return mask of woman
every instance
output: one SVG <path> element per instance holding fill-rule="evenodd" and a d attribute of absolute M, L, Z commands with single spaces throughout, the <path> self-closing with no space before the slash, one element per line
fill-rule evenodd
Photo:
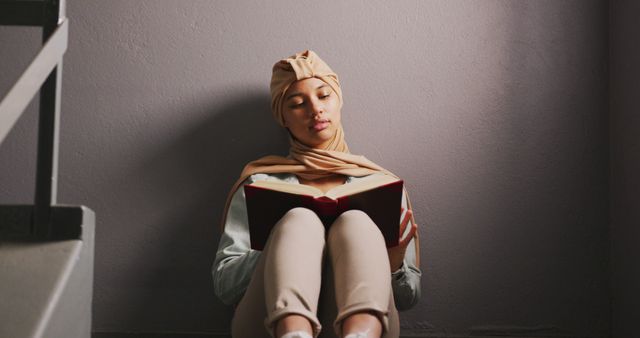
<path fill-rule="evenodd" d="M 250 245 L 244 192 L 241 186 L 258 180 L 271 180 L 310 185 L 326 191 L 336 186 L 358 180 L 369 175 L 394 175 L 363 157 L 350 154 L 344 138 L 341 120 L 342 95 L 337 75 L 313 51 L 304 51 L 274 64 L 271 83 L 272 111 L 276 119 L 290 134 L 290 153 L 288 157 L 268 156 L 248 164 L 232 189 L 223 214 L 223 231 L 212 270 L 216 295 L 226 304 L 237 305 L 232 323 L 233 338 L 256 337 L 294 338 L 327 337 L 399 337 L 398 311 L 412 307 L 420 297 L 420 276 L 416 227 L 405 194 L 400 222 L 401 236 L 400 244 L 387 250 L 381 232 L 365 213 L 355 210 L 344 212 L 326 231 L 315 212 L 302 208 L 291 209 L 274 227 L 263 251 L 250 250 Z M 334 329 L 321 329 L 331 323 Z"/>

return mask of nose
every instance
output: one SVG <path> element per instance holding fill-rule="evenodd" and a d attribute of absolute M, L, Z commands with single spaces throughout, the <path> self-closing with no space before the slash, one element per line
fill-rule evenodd
<path fill-rule="evenodd" d="M 314 118 L 321 115 L 325 112 L 324 106 L 321 101 L 316 99 L 317 100 L 311 100 L 310 103 L 310 114 L 312 118 Z"/>

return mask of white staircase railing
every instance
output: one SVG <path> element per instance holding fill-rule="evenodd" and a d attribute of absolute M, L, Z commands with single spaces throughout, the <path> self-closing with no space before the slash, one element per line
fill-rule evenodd
<path fill-rule="evenodd" d="M 68 30 L 68 21 L 65 16 L 65 0 L 45 0 L 41 1 L 21 0 L 0 0 L 0 25 L 14 25 L 41 26 L 43 30 L 43 47 L 22 75 L 9 91 L 0 103 L 0 146 L 33 97 L 40 91 L 40 108 L 38 128 L 36 182 L 35 201 L 27 218 L 21 216 L 29 210 L 23 208 L 14 212 L 7 206 L 3 206 L 0 215 L 18 214 L 9 225 L 0 217 L 0 239 L 27 237 L 37 239 L 69 238 L 68 233 L 62 234 L 58 233 L 58 227 L 52 221 L 52 209 L 55 208 L 57 193 L 58 155 L 62 61 L 63 55 L 67 48 Z M 78 234 L 81 225 L 76 225 Z"/>

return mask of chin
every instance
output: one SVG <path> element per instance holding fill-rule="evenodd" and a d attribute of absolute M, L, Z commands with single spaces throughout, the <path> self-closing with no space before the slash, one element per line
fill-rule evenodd
<path fill-rule="evenodd" d="M 333 136 L 336 132 L 336 130 L 330 127 L 329 127 L 319 132 L 314 132 L 307 134 L 309 137 L 305 139 L 295 138 L 300 142 L 312 148 L 317 148 L 331 140 Z"/>

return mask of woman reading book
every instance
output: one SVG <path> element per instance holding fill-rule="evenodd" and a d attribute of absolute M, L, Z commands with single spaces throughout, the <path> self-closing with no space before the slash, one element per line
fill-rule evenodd
<path fill-rule="evenodd" d="M 233 338 L 256 337 L 292 338 L 327 337 L 399 337 L 398 310 L 410 309 L 420 298 L 420 277 L 417 229 L 406 193 L 403 194 L 399 226 L 400 238 L 397 246 L 387 248 L 380 230 L 367 214 L 358 210 L 343 211 L 327 229 L 313 211 L 302 207 L 294 208 L 285 213 L 271 231 L 263 250 L 251 250 L 248 219 L 243 186 L 260 180 L 279 181 L 312 186 L 324 191 L 374 175 L 396 176 L 364 157 L 351 154 L 345 141 L 341 122 L 342 94 L 337 75 L 313 51 L 304 51 L 275 63 L 271 83 L 271 108 L 277 122 L 287 130 L 290 136 L 289 157 L 267 156 L 247 164 L 229 195 L 223 215 L 223 231 L 212 269 L 215 292 L 224 303 L 236 306 L 232 324 Z"/>

